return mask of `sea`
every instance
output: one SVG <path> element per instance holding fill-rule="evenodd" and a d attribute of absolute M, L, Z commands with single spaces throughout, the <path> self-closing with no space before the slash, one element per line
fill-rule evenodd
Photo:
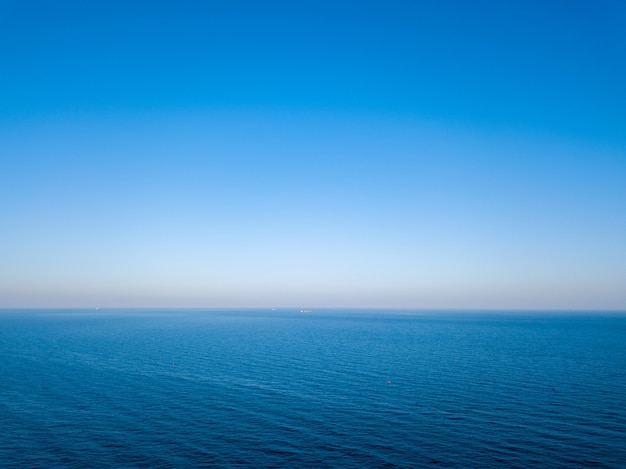
<path fill-rule="evenodd" d="M 0 310 L 0 467 L 41 468 L 184 468 L 207 467 L 301 468 L 538 467 L 626 467 L 626 313 L 610 313 L 347 310 L 113 310 Z"/>

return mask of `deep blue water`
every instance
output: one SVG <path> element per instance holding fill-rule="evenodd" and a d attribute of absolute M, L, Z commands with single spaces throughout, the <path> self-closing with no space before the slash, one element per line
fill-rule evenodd
<path fill-rule="evenodd" d="M 451 467 L 626 467 L 626 315 L 567 315 L 328 311 L 305 314 L 292 311 L 65 311 L 0 311 L 0 465 L 4 467 Z"/>

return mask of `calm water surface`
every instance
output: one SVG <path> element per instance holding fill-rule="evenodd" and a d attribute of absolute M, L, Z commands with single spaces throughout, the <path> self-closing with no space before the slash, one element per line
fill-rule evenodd
<path fill-rule="evenodd" d="M 567 315 L 394 312 L 323 311 L 306 314 L 293 311 L 0 311 L 0 465 L 4 467 L 481 467 L 626 467 L 626 315 Z"/>

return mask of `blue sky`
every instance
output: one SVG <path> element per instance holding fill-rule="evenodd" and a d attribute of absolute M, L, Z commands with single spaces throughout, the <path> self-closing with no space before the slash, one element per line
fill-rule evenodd
<path fill-rule="evenodd" d="M 0 2 L 0 307 L 63 306 L 161 306 L 165 307 L 320 306 L 419 308 L 515 308 L 626 309 L 626 3 L 608 0 L 603 2 L 348 2 Z"/>

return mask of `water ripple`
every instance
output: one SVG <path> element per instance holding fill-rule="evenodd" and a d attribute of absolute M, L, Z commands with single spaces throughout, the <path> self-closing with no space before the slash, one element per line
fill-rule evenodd
<path fill-rule="evenodd" d="M 157 312 L 101 314 L 1 312 L 0 319 L 0 413 L 3 431 L 0 437 L 0 458 L 5 466 L 40 467 L 420 467 L 548 466 L 553 467 L 626 467 L 626 360 L 623 345 L 626 317 L 459 316 L 381 315 L 345 311 L 306 315 L 262 312 Z"/>

